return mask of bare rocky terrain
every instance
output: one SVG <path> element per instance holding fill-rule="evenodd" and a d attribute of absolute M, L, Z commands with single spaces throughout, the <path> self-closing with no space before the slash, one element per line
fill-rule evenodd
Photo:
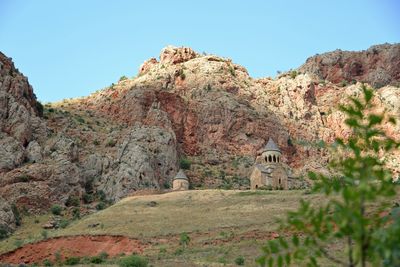
<path fill-rule="evenodd" d="M 344 115 L 337 110 L 338 104 L 346 102 L 347 97 L 360 95 L 361 81 L 377 88 L 377 109 L 385 109 L 400 119 L 400 91 L 398 87 L 400 80 L 400 44 L 384 44 L 359 52 L 336 51 L 311 57 L 297 70 L 281 74 L 275 78 L 252 79 L 246 69 L 228 59 L 212 55 L 201 55 L 189 48 L 165 47 L 158 58 L 152 58 L 142 64 L 136 77 L 130 78 L 123 77 L 116 83 L 83 98 L 66 100 L 42 106 L 37 100 L 27 78 L 16 69 L 11 59 L 0 53 L 0 225 L 8 231 L 16 230 L 18 219 L 15 210 L 33 214 L 48 211 L 52 204 L 68 205 L 68 199 L 75 198 L 80 200 L 89 195 L 95 198 L 100 191 L 103 198 L 115 201 L 142 190 L 168 188 L 179 167 L 179 161 L 184 157 L 192 161 L 192 168 L 187 173 L 194 188 L 247 188 L 249 172 L 256 156 L 269 137 L 273 138 L 283 151 L 284 163 L 292 167 L 293 175 L 301 179 L 310 170 L 326 171 L 327 154 L 317 146 L 306 145 L 322 140 L 330 142 L 336 137 L 345 137 L 349 134 L 343 123 Z M 398 174 L 400 170 L 400 153 L 385 156 L 390 167 Z M 399 139 L 400 126 L 388 125 L 386 131 Z"/>

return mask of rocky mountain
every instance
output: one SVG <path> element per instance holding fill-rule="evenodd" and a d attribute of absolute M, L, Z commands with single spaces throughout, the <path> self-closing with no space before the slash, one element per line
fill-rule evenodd
<path fill-rule="evenodd" d="M 187 173 L 194 188 L 247 188 L 249 172 L 255 158 L 270 136 L 275 140 L 283 152 L 283 161 L 292 168 L 293 175 L 300 178 L 309 170 L 324 171 L 328 158 L 324 151 L 317 147 L 309 145 L 319 140 L 332 141 L 336 136 L 344 137 L 349 133 L 343 123 L 343 114 L 337 110 L 337 104 L 345 102 L 347 96 L 360 94 L 360 80 L 384 87 L 377 90 L 377 107 L 386 109 L 400 118 L 400 90 L 393 85 L 400 81 L 398 60 L 400 45 L 374 46 L 365 52 L 333 52 L 311 58 L 296 71 L 281 74 L 278 78 L 252 79 L 245 68 L 227 59 L 212 55 L 201 55 L 189 48 L 165 47 L 158 58 L 151 58 L 140 66 L 137 76 L 132 78 L 121 77 L 120 81 L 87 97 L 67 100 L 42 106 L 36 100 L 28 81 L 5 55 L 0 54 L 0 180 L 0 224 L 12 231 L 17 223 L 15 210 L 35 213 L 45 211 L 53 204 L 67 205 L 72 198 L 91 203 L 88 199 L 107 199 L 114 201 L 140 190 L 168 188 L 183 158 L 191 161 L 192 167 Z M 395 172 L 400 170 L 400 154 L 387 155 L 388 162 Z M 387 131 L 399 139 L 400 127 L 388 126 Z M 353 62 L 358 62 L 363 72 L 352 73 Z M 342 79 L 353 81 L 351 85 L 340 83 Z"/>

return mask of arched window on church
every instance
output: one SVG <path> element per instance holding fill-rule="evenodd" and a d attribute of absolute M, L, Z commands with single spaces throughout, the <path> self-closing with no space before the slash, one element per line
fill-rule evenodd
<path fill-rule="evenodd" d="M 280 177 L 278 183 L 279 181 L 279 185 L 281 185 L 281 179 Z"/>
<path fill-rule="evenodd" d="M 273 162 L 276 162 L 276 157 L 277 156 L 273 155 Z"/>
<path fill-rule="evenodd" d="M 268 156 L 269 162 L 272 162 L 272 156 L 270 155 Z"/>

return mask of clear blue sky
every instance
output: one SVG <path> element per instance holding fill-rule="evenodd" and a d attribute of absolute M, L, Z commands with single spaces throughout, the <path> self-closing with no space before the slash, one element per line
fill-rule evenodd
<path fill-rule="evenodd" d="M 109 85 L 123 75 L 136 76 L 139 65 L 145 60 L 151 57 L 158 57 L 160 51 L 165 45 L 189 46 L 199 52 L 205 52 L 232 58 L 234 62 L 245 66 L 253 77 L 275 76 L 277 70 L 285 70 L 298 67 L 310 56 L 339 48 L 345 50 L 363 50 L 374 44 L 400 42 L 400 1 L 392 0 L 337 0 L 333 1 L 315 0 L 280 1 L 208 0 L 197 1 L 153 0 L 140 1 L 80 0 L 0 0 L 0 51 L 13 58 L 16 65 L 29 79 L 39 100 L 44 102 L 87 95 L 91 92 Z"/>

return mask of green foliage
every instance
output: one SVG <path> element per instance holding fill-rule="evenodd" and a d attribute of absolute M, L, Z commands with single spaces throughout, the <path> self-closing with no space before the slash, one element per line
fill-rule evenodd
<path fill-rule="evenodd" d="M 43 262 L 43 266 L 47 266 L 48 267 L 53 266 L 53 264 L 49 259 L 45 259 Z"/>
<path fill-rule="evenodd" d="M 113 139 L 108 139 L 106 143 L 106 147 L 114 147 L 116 145 L 117 141 Z"/>
<path fill-rule="evenodd" d="M 308 174 L 315 181 L 313 192 L 325 193 L 327 202 L 318 206 L 312 206 L 309 200 L 301 200 L 300 208 L 296 211 L 290 212 L 282 226 L 295 235 L 290 238 L 281 238 L 269 241 L 267 245 L 263 247 L 263 256 L 258 259 L 258 263 L 262 266 L 288 266 L 292 264 L 298 266 L 302 262 L 309 266 L 319 266 L 320 258 L 328 259 L 337 266 L 400 266 L 400 211 L 398 207 L 393 208 L 391 202 L 396 194 L 397 185 L 393 182 L 391 173 L 385 166 L 383 157 L 387 153 L 400 147 L 400 143 L 387 136 L 380 126 L 386 122 L 395 123 L 395 120 L 384 113 L 380 114 L 373 113 L 373 90 L 362 87 L 363 95 L 362 99 L 350 98 L 351 104 L 339 107 L 347 116 L 345 123 L 353 132 L 347 140 L 337 139 L 335 143 L 325 147 L 331 150 L 332 158 L 330 165 L 333 174 L 329 176 L 313 173 Z M 329 248 L 334 242 L 345 246 L 342 257 L 332 254 Z"/>
<path fill-rule="evenodd" d="M 41 235 L 43 239 L 47 239 L 48 237 L 48 231 L 47 230 L 43 230 L 41 233 Z"/>
<path fill-rule="evenodd" d="M 189 170 L 191 166 L 191 162 L 190 160 L 186 158 L 182 158 L 180 161 L 180 168 L 182 169 Z"/>
<path fill-rule="evenodd" d="M 31 178 L 29 175 L 23 174 L 25 175 L 18 176 L 17 179 L 18 182 L 28 182 L 32 179 Z"/>
<path fill-rule="evenodd" d="M 106 201 L 106 195 L 104 191 L 103 190 L 99 190 L 98 192 L 97 190 L 97 194 L 96 192 L 98 198 L 99 198 L 100 201 Z"/>
<path fill-rule="evenodd" d="M 97 139 L 95 140 L 93 140 L 93 145 L 98 146 L 100 143 Z"/>
<path fill-rule="evenodd" d="M 69 221 L 65 219 L 64 219 L 60 221 L 59 226 L 59 227 L 63 229 L 67 227 L 69 225 Z"/>
<path fill-rule="evenodd" d="M 102 210 L 106 208 L 107 206 L 107 204 L 103 201 L 99 202 L 96 206 L 97 211 L 98 210 Z"/>
<path fill-rule="evenodd" d="M 0 240 L 7 238 L 9 233 L 8 232 L 7 228 L 5 227 L 7 226 L 1 225 L 0 226 Z"/>
<path fill-rule="evenodd" d="M 104 258 L 103 260 L 100 256 L 94 256 L 90 258 L 90 263 L 96 264 L 100 264 L 104 262 Z"/>
<path fill-rule="evenodd" d="M 119 80 L 119 81 L 123 81 L 128 79 L 129 78 L 124 75 L 120 77 Z"/>
<path fill-rule="evenodd" d="M 80 263 L 80 258 L 78 257 L 69 257 L 71 258 L 67 258 L 64 263 L 66 265 L 76 265 Z"/>
<path fill-rule="evenodd" d="M 84 124 L 85 122 L 85 121 L 82 117 L 78 116 L 77 115 L 76 119 L 79 123 Z"/>
<path fill-rule="evenodd" d="M 344 87 L 348 85 L 348 82 L 346 80 L 342 80 L 340 84 L 341 87 Z"/>
<path fill-rule="evenodd" d="M 186 247 L 188 246 L 190 242 L 190 238 L 188 234 L 185 232 L 184 232 L 180 234 L 180 244 L 182 247 Z"/>
<path fill-rule="evenodd" d="M 17 207 L 14 203 L 11 206 L 11 207 L 16 223 L 17 226 L 20 226 L 22 222 L 22 218 L 18 208 Z"/>
<path fill-rule="evenodd" d="M 58 249 L 55 253 L 55 262 L 58 264 L 56 265 L 61 265 L 62 259 L 61 253 Z"/>
<path fill-rule="evenodd" d="M 243 266 L 245 262 L 245 260 L 243 256 L 239 256 L 234 260 L 236 261 L 234 261 L 236 265 L 241 266 Z"/>
<path fill-rule="evenodd" d="M 80 206 L 80 200 L 78 196 L 70 195 L 69 196 L 65 203 L 66 206 L 69 207 L 73 206 L 76 207 Z"/>
<path fill-rule="evenodd" d="M 132 256 L 127 256 L 120 259 L 119 264 L 120 267 L 147 267 L 148 265 L 148 260 L 144 258 L 137 255 L 130 255 Z"/>
<path fill-rule="evenodd" d="M 37 112 L 39 116 L 39 117 L 43 117 L 43 112 L 44 108 L 42 104 L 38 101 L 36 101 L 36 104 L 35 104 Z"/>
<path fill-rule="evenodd" d="M 62 209 L 62 207 L 56 204 L 52 206 L 50 210 L 53 215 L 61 215 Z"/>
<path fill-rule="evenodd" d="M 228 68 L 229 71 L 232 76 L 235 77 L 236 75 L 234 67 L 231 65 L 229 65 Z"/>
<path fill-rule="evenodd" d="M 98 256 L 105 261 L 107 259 L 108 259 L 109 256 L 108 253 L 107 253 L 103 251 L 104 252 L 101 252 Z"/>
<path fill-rule="evenodd" d="M 86 204 L 88 204 L 92 202 L 93 202 L 93 196 L 91 194 L 85 193 L 84 192 L 82 199 L 83 197 L 83 202 Z"/>
<path fill-rule="evenodd" d="M 20 248 L 23 244 L 24 243 L 23 240 L 18 239 L 14 241 L 14 244 L 16 248 Z"/>
<path fill-rule="evenodd" d="M 106 252 L 101 252 L 99 255 L 91 257 L 88 261 L 91 263 L 96 264 L 100 264 L 106 261 L 109 256 Z"/>
<path fill-rule="evenodd" d="M 183 69 L 179 69 L 177 73 L 177 77 L 178 75 L 183 81 L 186 77 L 186 76 Z"/>
<path fill-rule="evenodd" d="M 293 79 L 295 79 L 298 74 L 296 70 L 294 70 L 290 72 L 290 77 Z"/>
<path fill-rule="evenodd" d="M 73 207 L 72 214 L 74 219 L 79 219 L 80 217 L 80 208 L 76 207 L 74 209 Z"/>

